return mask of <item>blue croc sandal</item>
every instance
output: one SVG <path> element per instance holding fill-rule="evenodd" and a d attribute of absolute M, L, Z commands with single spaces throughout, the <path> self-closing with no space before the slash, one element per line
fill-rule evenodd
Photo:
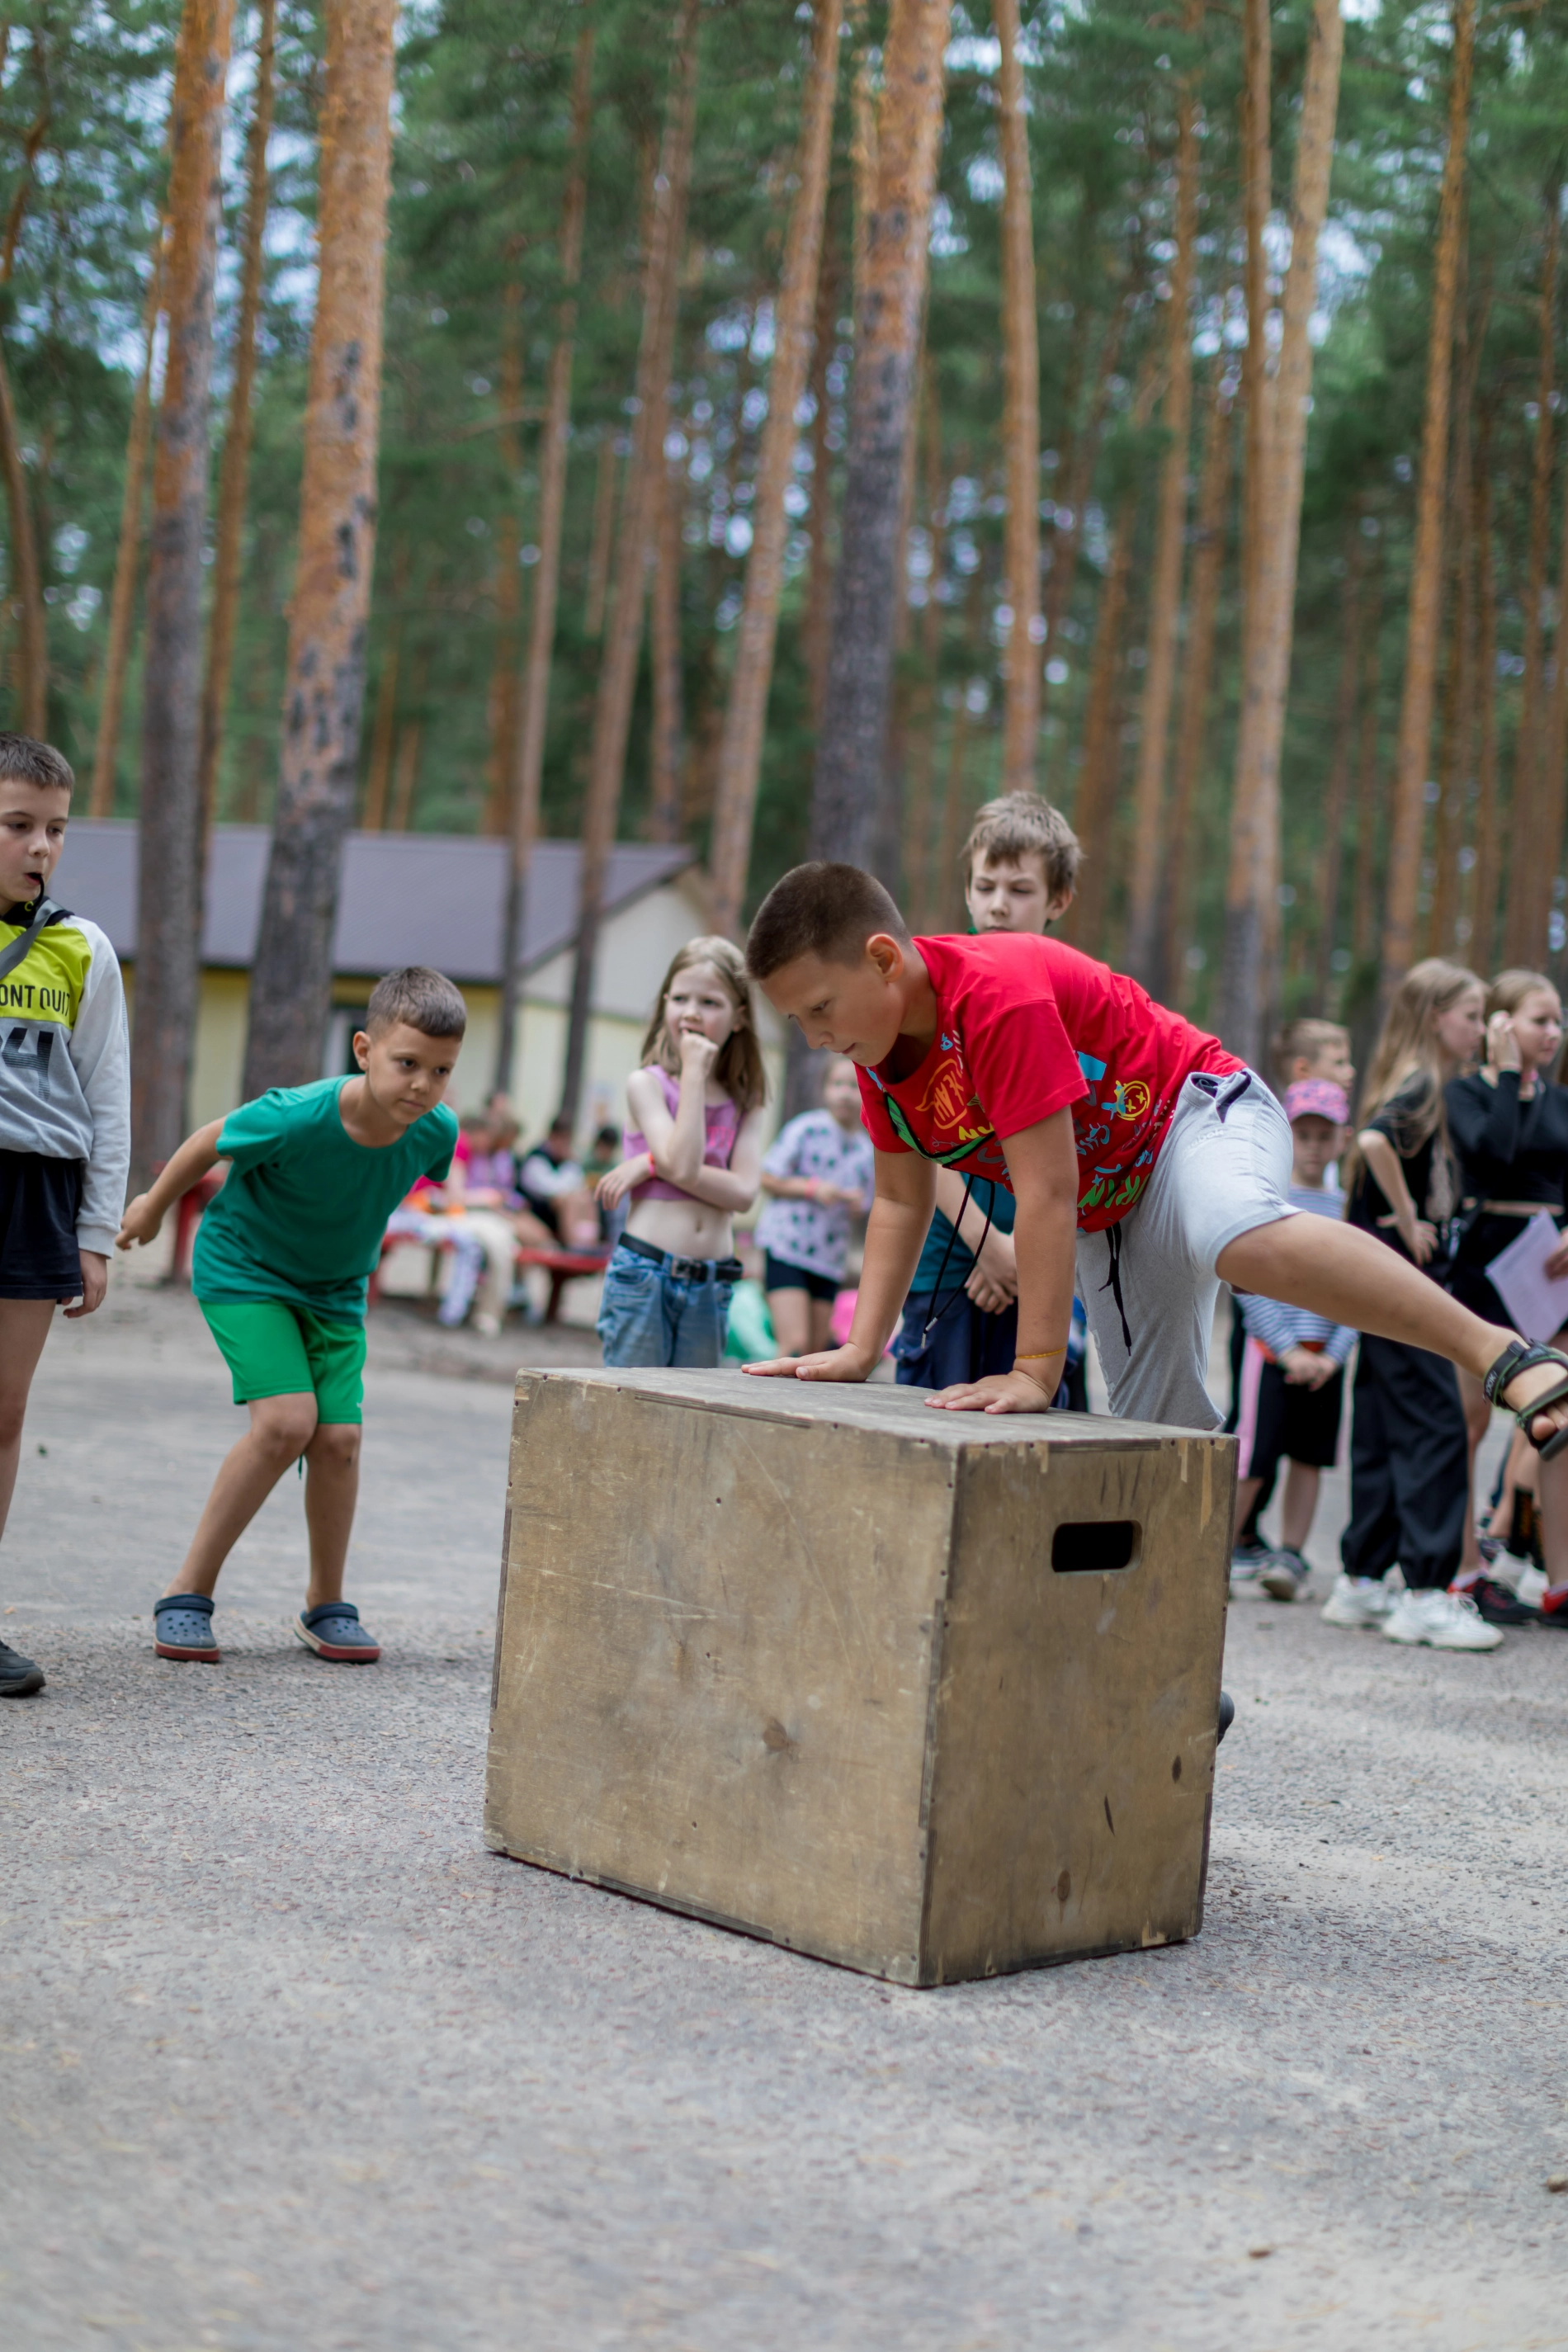
<path fill-rule="evenodd" d="M 356 1607 L 342 1601 L 321 1604 L 303 1612 L 295 1620 L 293 1628 L 300 1639 L 321 1657 L 331 1662 L 351 1664 L 372 1664 L 380 1658 L 380 1646 L 361 1624 Z"/>
<path fill-rule="evenodd" d="M 211 1622 L 215 1605 L 213 1598 L 199 1593 L 161 1597 L 154 1604 L 155 1654 L 161 1658 L 182 1662 L 220 1663 L 221 1654 L 214 1637 Z"/>

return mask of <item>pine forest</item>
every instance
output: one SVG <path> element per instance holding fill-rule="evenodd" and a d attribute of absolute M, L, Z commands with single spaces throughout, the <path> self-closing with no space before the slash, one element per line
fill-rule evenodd
<path fill-rule="evenodd" d="M 133 1085 L 144 1155 L 179 1134 L 205 837 L 215 823 L 274 827 L 246 1071 L 247 1091 L 319 1070 L 338 864 L 349 827 L 502 836 L 520 901 L 535 839 L 582 839 L 579 963 L 589 968 L 606 858 L 616 839 L 690 843 L 710 873 L 714 927 L 735 934 L 776 876 L 807 854 L 856 858 L 891 884 L 918 929 L 962 923 L 955 854 L 976 803 L 1035 788 L 1065 808 L 1089 853 L 1068 932 L 1256 1056 L 1279 1016 L 1323 1011 L 1365 1033 L 1388 986 L 1422 953 L 1538 965 L 1564 949 L 1568 305 L 1568 1 L 1064 0 L 37 0 L 0 20 L 0 723 L 54 740 L 77 767 L 79 814 L 141 818 L 143 880 Z M 585 980 L 561 1090 L 575 1105 Z"/>

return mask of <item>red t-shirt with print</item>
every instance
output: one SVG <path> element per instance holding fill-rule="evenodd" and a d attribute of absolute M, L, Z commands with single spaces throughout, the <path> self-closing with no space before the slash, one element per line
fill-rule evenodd
<path fill-rule="evenodd" d="M 1124 1216 L 1144 1189 L 1184 1080 L 1194 1072 L 1233 1073 L 1246 1066 L 1214 1038 L 1153 1001 L 1138 983 L 1053 938 L 994 931 L 972 937 L 920 938 L 915 941 L 938 998 L 938 1027 L 931 1046 L 915 1072 L 895 1082 L 882 1067 L 858 1071 L 866 1129 L 881 1151 L 917 1150 L 963 1172 L 1009 1185 L 1002 1141 L 1072 1106 L 1080 1183 L 1077 1224 L 1086 1232 L 1101 1231 Z"/>

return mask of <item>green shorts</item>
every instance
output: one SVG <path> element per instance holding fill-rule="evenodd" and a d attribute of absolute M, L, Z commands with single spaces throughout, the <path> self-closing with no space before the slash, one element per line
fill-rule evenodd
<path fill-rule="evenodd" d="M 358 1424 L 363 1419 L 363 1371 L 366 1351 L 365 1325 L 324 1319 L 310 1310 L 280 1301 L 197 1302 L 231 1372 L 235 1404 L 277 1395 L 310 1392 L 315 1396 L 319 1421 L 324 1424 Z"/>

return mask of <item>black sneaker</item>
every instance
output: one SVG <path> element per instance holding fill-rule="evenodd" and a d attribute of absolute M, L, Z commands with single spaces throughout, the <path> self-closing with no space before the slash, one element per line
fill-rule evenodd
<path fill-rule="evenodd" d="M 1284 1602 L 1293 1602 L 1307 1586 L 1311 1572 L 1300 1552 L 1282 1546 L 1271 1558 L 1258 1579 L 1262 1591 L 1274 1600 Z"/>
<path fill-rule="evenodd" d="M 1230 1578 L 1233 1582 L 1253 1581 L 1274 1557 L 1271 1548 L 1260 1541 L 1237 1543 L 1233 1549 L 1230 1569 Z"/>
<path fill-rule="evenodd" d="M 19 1697 L 36 1694 L 47 1685 L 43 1671 L 33 1662 L 0 1641 L 0 1697 Z"/>
<path fill-rule="evenodd" d="M 1468 1590 L 1468 1595 L 1485 1622 L 1497 1626 L 1519 1626 L 1538 1622 L 1541 1612 L 1524 1603 L 1506 1586 L 1482 1575 Z"/>

